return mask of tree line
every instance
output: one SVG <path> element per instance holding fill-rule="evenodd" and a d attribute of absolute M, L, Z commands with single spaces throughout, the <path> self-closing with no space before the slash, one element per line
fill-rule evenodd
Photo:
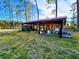
<path fill-rule="evenodd" d="M 11 21 L 0 20 L 0 29 L 19 29 L 21 23 L 18 22 L 18 23 L 15 21 L 11 22 Z"/>
<path fill-rule="evenodd" d="M 3 0 L 2 2 L 4 5 L 3 6 L 6 12 L 7 12 L 8 12 L 8 16 L 11 23 L 12 21 L 13 22 L 16 17 L 16 22 L 19 22 L 23 17 L 23 20 L 20 22 L 25 21 L 26 22 L 34 20 L 35 17 L 37 16 L 38 21 L 39 19 L 39 10 L 37 0 L 32 0 L 36 3 L 34 5 L 32 1 L 31 3 L 31 0 L 18 0 L 19 2 L 19 4 L 16 4 L 15 2 L 15 4 L 12 2 L 16 0 Z M 58 9 L 58 0 L 46 0 L 48 4 L 55 3 L 56 7 L 55 12 L 56 17 L 57 17 Z M 37 12 L 35 14 L 34 9 L 35 7 Z M 14 27 L 14 24 L 12 22 L 13 25 Z M 64 1 L 65 1 L 66 0 L 64 0 Z M 7 10 L 8 11 L 6 11 L 6 10 Z M 21 18 L 21 17 L 22 17 L 22 18 Z"/>

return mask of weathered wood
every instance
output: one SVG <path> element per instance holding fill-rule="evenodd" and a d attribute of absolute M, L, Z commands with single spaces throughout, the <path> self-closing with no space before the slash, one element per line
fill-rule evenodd
<path fill-rule="evenodd" d="M 40 32 L 41 28 L 39 27 L 43 26 L 43 30 L 45 30 L 44 26 L 45 27 L 46 25 L 46 30 L 50 30 L 55 29 L 57 24 L 59 24 L 60 28 L 60 37 L 62 37 L 62 34 L 63 26 L 66 22 L 66 20 L 65 22 L 66 18 L 56 18 L 52 19 L 44 20 L 35 21 L 24 23 L 25 24 L 31 25 L 32 23 L 35 27 L 36 24 L 36 28 L 37 32 Z M 38 29 L 39 29 L 39 30 L 38 31 Z"/>
<path fill-rule="evenodd" d="M 60 38 L 62 38 L 63 30 L 63 20 L 60 25 Z"/>
<path fill-rule="evenodd" d="M 21 27 L 22 31 L 24 31 L 23 22 L 21 25 L 23 26 Z"/>

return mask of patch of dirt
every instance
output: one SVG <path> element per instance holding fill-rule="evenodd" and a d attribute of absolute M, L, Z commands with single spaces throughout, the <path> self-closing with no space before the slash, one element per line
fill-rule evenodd
<path fill-rule="evenodd" d="M 15 29 L 0 29 L 0 32 L 5 32 L 14 31 L 18 31 Z"/>
<path fill-rule="evenodd" d="M 75 35 L 79 35 L 79 32 L 74 32 Z"/>

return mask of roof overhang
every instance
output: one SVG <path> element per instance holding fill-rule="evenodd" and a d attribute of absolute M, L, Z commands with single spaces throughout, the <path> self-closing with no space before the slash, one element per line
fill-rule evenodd
<path fill-rule="evenodd" d="M 62 20 L 65 25 L 66 23 L 66 18 L 68 17 L 58 17 L 58 18 L 46 19 L 40 19 L 36 21 L 32 21 L 23 23 L 24 24 L 42 24 L 53 23 L 57 23 L 58 24 L 62 22 Z"/>

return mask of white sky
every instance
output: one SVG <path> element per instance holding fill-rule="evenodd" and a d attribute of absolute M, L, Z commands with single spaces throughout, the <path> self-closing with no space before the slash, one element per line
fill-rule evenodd
<path fill-rule="evenodd" d="M 53 4 L 49 4 L 45 1 L 47 0 L 37 0 L 38 6 L 39 9 L 43 11 L 39 12 L 42 13 L 40 15 L 40 19 L 49 18 L 55 17 L 55 12 L 51 13 L 53 12 L 50 11 L 55 10 L 55 4 L 51 3 Z M 72 3 L 76 1 L 77 0 L 58 0 L 58 17 L 64 16 L 71 17 L 72 16 L 71 11 L 70 13 Z M 33 1 L 34 0 L 32 0 L 32 1 Z M 51 7 L 48 7 L 49 6 Z"/>

